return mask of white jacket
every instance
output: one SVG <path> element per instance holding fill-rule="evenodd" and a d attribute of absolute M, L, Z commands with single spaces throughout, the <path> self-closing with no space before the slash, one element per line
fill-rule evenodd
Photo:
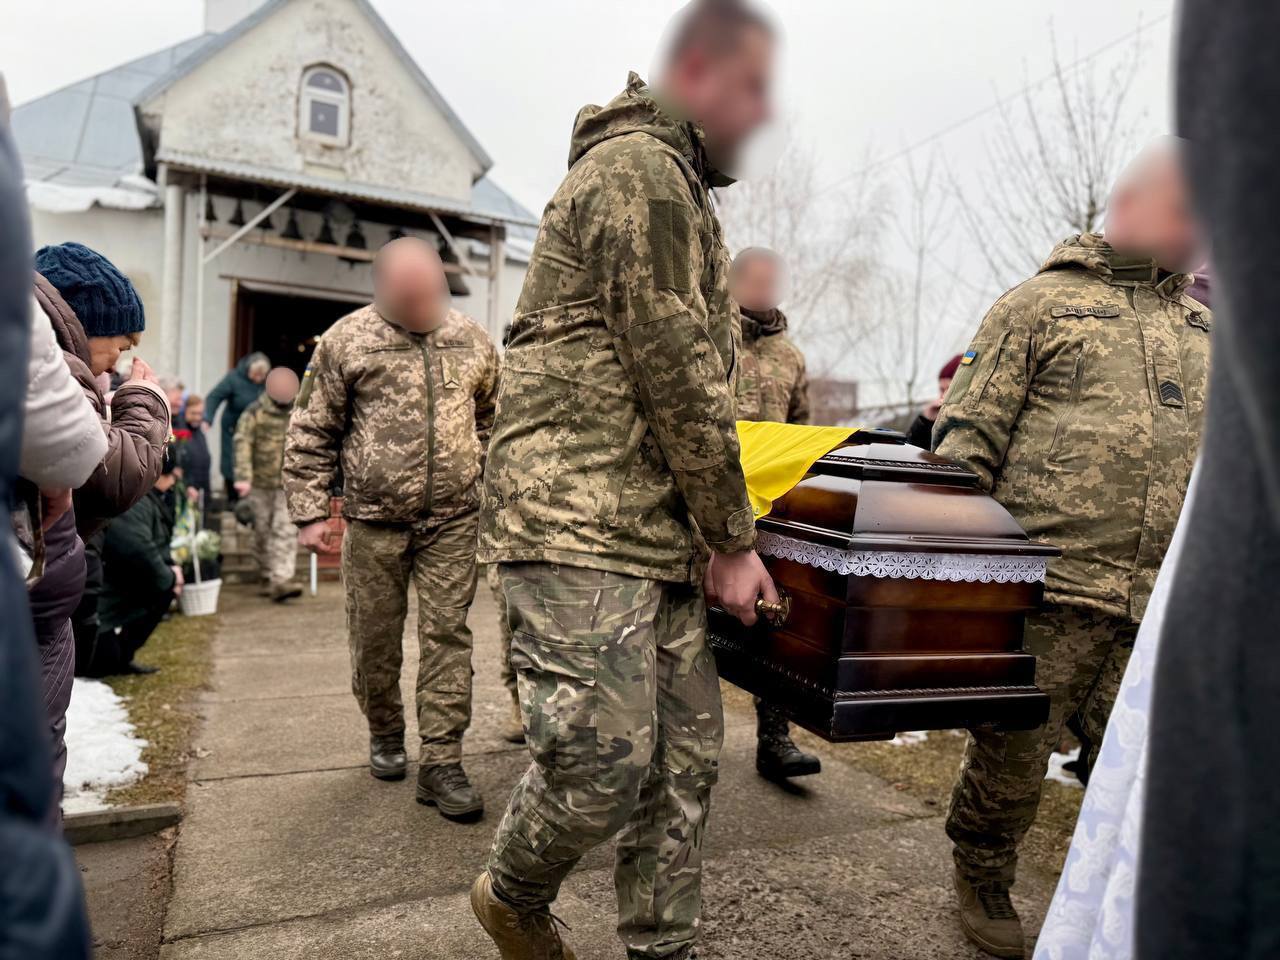
<path fill-rule="evenodd" d="M 107 453 L 107 441 L 103 424 L 69 370 L 48 318 L 33 301 L 31 313 L 31 339 L 19 475 L 45 490 L 76 488 L 83 484 Z"/>

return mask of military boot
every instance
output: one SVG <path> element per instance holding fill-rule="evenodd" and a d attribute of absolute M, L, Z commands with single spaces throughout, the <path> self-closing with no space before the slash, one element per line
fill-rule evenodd
<path fill-rule="evenodd" d="M 407 764 L 403 735 L 372 736 L 370 742 L 370 771 L 373 777 L 383 780 L 398 780 L 404 778 Z"/>
<path fill-rule="evenodd" d="M 302 596 L 302 588 L 292 583 L 280 583 L 271 585 L 269 589 L 270 598 L 273 602 L 280 603 Z"/>
<path fill-rule="evenodd" d="M 802 752 L 790 738 L 786 718 L 765 703 L 758 707 L 758 732 L 756 766 L 758 773 L 767 780 L 779 782 L 790 778 L 816 774 L 822 770 L 819 757 Z"/>
<path fill-rule="evenodd" d="M 503 730 L 503 739 L 512 743 L 524 743 L 525 741 L 522 712 L 518 700 L 513 699 L 511 703 L 511 710 L 509 718 Z"/>
<path fill-rule="evenodd" d="M 575 954 L 561 939 L 556 925 L 559 921 L 548 911 L 533 913 L 520 913 L 497 897 L 493 889 L 491 877 L 487 870 L 477 878 L 471 890 L 470 901 L 474 913 L 483 928 L 498 948 L 502 960 L 576 960 Z"/>
<path fill-rule="evenodd" d="M 1020 920 L 1009 896 L 1009 885 L 1001 881 L 971 881 L 956 871 L 955 882 L 959 902 L 961 925 L 967 937 L 982 950 L 995 957 L 1022 959 L 1025 955 L 1024 938 Z"/>
<path fill-rule="evenodd" d="M 419 767 L 416 795 L 418 802 L 430 806 L 436 806 L 444 817 L 451 820 L 468 822 L 480 819 L 483 814 L 483 802 L 479 793 L 470 783 L 460 763 Z"/>

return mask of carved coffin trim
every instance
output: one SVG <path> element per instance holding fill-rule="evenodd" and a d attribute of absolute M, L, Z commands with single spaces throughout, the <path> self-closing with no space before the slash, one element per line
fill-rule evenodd
<path fill-rule="evenodd" d="M 1042 557 L 983 554 L 966 554 L 890 551 L 860 551 L 836 548 L 760 530 L 757 537 L 757 550 L 762 555 L 785 559 L 844 575 L 899 579 L 916 579 L 959 582 L 1033 583 L 1045 581 L 1048 560 Z"/>

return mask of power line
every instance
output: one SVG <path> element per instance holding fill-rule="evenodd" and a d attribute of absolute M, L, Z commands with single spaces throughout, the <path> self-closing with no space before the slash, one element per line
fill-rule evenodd
<path fill-rule="evenodd" d="M 889 155 L 840 178 L 820 189 L 819 193 L 825 193 L 881 167 L 907 156 L 920 148 L 945 137 L 957 130 L 1001 108 L 1007 102 L 1023 94 L 1033 91 L 1056 77 L 1059 72 L 1055 70 L 980 109 Z M 1171 17 L 1172 13 L 1165 13 L 1083 56 L 1060 69 L 1063 74 L 1068 73 L 1167 20 Z"/>

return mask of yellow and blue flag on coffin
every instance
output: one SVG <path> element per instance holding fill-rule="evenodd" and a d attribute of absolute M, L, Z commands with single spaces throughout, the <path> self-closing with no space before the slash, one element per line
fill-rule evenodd
<path fill-rule="evenodd" d="M 771 422 L 737 421 L 737 429 L 740 445 L 740 457 L 754 517 L 758 519 L 769 513 L 775 500 L 786 493 L 802 480 L 816 461 L 843 443 L 860 428 L 854 427 L 827 427 Z"/>

